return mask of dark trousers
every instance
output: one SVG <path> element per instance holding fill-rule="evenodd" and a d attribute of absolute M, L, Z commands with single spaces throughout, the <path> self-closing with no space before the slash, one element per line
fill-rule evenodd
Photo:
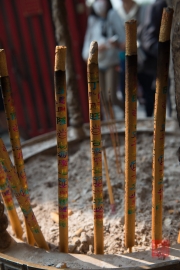
<path fill-rule="evenodd" d="M 143 92 L 143 96 L 145 100 L 145 104 L 146 116 L 149 117 L 153 116 L 154 110 L 155 92 L 155 76 L 150 74 L 143 73 L 139 73 L 138 76 L 138 81 L 142 88 Z"/>

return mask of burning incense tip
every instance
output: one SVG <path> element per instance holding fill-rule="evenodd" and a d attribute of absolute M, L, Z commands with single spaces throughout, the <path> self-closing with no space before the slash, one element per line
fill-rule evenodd
<path fill-rule="evenodd" d="M 165 8 L 164 7 L 163 11 L 161 23 L 161 25 L 159 37 L 159 42 L 165 42 L 169 40 L 170 40 L 170 36 L 172 21 L 173 13 L 173 9 L 169 7 Z"/>
<path fill-rule="evenodd" d="M 60 70 L 65 71 L 65 67 L 66 53 L 66 47 L 64 46 L 56 46 L 55 51 L 55 65 L 54 70 L 56 71 Z"/>
<path fill-rule="evenodd" d="M 130 20 L 125 23 L 126 33 L 126 55 L 136 55 L 137 53 L 137 24 L 136 20 Z"/>
<path fill-rule="evenodd" d="M 98 61 L 97 63 L 98 55 L 98 43 L 96 41 L 92 41 L 90 45 L 89 56 L 88 62 L 91 63 L 96 63 L 97 65 Z"/>
<path fill-rule="evenodd" d="M 6 60 L 5 50 L 3 49 L 1 49 L 0 52 L 0 76 L 3 77 L 8 76 L 8 71 L 7 67 Z"/>

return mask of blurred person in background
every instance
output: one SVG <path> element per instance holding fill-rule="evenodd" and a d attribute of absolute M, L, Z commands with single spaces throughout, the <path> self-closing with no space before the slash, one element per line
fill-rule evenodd
<path fill-rule="evenodd" d="M 110 90 L 113 105 L 117 105 L 119 107 L 123 106 L 120 101 L 117 97 L 118 75 L 117 67 L 119 67 L 119 59 L 118 57 L 120 48 L 124 50 L 125 35 L 123 23 L 118 14 L 112 7 L 110 0 L 95 0 L 90 8 L 90 15 L 89 13 L 87 28 L 85 36 L 82 54 L 84 60 L 87 61 L 88 60 L 90 44 L 93 40 L 98 42 L 98 60 L 99 70 L 100 88 L 103 94 L 105 101 L 105 105 L 108 106 L 108 94 Z"/>
<path fill-rule="evenodd" d="M 138 80 L 142 87 L 145 100 L 145 104 L 146 116 L 149 117 L 153 116 L 154 109 L 155 91 L 156 78 L 157 68 L 157 62 L 158 48 L 159 34 L 160 28 L 163 9 L 167 5 L 165 0 L 157 0 L 147 8 L 145 14 L 145 19 L 143 24 L 141 28 L 141 32 L 139 36 L 140 40 L 140 46 L 141 50 L 144 55 L 145 56 L 138 60 Z"/>

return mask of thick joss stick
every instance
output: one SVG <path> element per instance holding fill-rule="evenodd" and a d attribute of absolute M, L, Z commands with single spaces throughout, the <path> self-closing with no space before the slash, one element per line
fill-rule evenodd
<path fill-rule="evenodd" d="M 11 190 L 8 185 L 6 173 L 4 171 L 0 163 L 0 192 L 2 196 L 3 201 L 6 208 L 11 225 L 16 237 L 22 240 L 23 230 L 21 226 L 21 224 L 15 208 L 12 195 Z"/>
<path fill-rule="evenodd" d="M 5 146 L 1 138 L 0 139 L 0 163 L 6 173 L 8 180 L 8 182 L 17 200 L 25 218 L 30 229 L 36 242 L 37 246 L 46 250 L 50 250 L 45 240 L 32 209 L 29 199 L 26 195 L 26 189 L 24 189 L 21 185 L 16 171 L 11 161 Z"/>
<path fill-rule="evenodd" d="M 116 211 L 115 210 L 115 206 L 114 197 L 113 195 L 111 183 L 109 175 L 108 164 L 107 160 L 106 151 L 105 147 L 102 147 L 104 157 L 104 161 L 106 176 L 108 190 L 110 202 L 112 212 Z"/>
<path fill-rule="evenodd" d="M 90 48 L 87 69 L 88 89 L 89 105 L 90 129 L 91 152 L 92 168 L 92 178 L 93 200 L 94 224 L 94 246 L 95 254 L 104 254 L 103 225 L 103 200 L 102 177 L 102 152 L 101 131 L 100 108 L 100 100 L 99 81 L 98 58 L 98 43 L 94 41 L 90 43 Z"/>
<path fill-rule="evenodd" d="M 7 120 L 9 131 L 11 144 L 13 152 L 15 167 L 17 171 L 20 182 L 22 186 L 26 191 L 26 195 L 29 200 L 29 195 L 27 182 L 27 178 L 26 176 L 24 163 L 21 145 L 20 138 L 17 121 L 15 108 L 13 99 L 11 87 L 10 80 L 8 73 L 7 65 L 6 61 L 6 57 L 4 49 L 0 49 L 0 66 L 1 86 L 2 92 Z M 25 222 L 25 226 L 26 230 L 27 240 L 30 245 L 34 245 L 35 241 L 31 232 L 31 231 L 26 222 L 26 220 L 24 220 Z"/>
<path fill-rule="evenodd" d="M 162 17 L 159 37 L 158 52 L 157 73 L 156 84 L 155 103 L 154 112 L 154 127 L 153 150 L 153 162 L 152 177 L 153 181 L 152 202 L 152 242 L 155 247 L 162 241 L 162 213 L 163 191 L 164 159 L 164 144 L 165 130 L 166 108 L 166 98 L 168 83 L 169 56 L 170 50 L 170 34 L 172 21 L 173 11 L 171 8 L 165 8 L 163 11 Z"/>
<path fill-rule="evenodd" d="M 126 37 L 126 54 L 125 58 L 126 64 L 126 82 L 125 93 L 126 97 L 125 102 L 125 244 L 126 248 L 129 248 L 129 252 L 131 252 L 134 245 L 135 237 L 135 203 L 136 181 L 136 128 L 137 120 L 136 116 L 137 106 L 137 44 L 136 46 L 137 38 L 137 25 L 135 20 L 132 20 L 125 23 Z"/>
<path fill-rule="evenodd" d="M 57 143 L 57 150 L 58 172 L 58 195 L 59 217 L 59 248 L 60 252 L 68 253 L 68 155 L 67 132 L 67 114 L 66 91 L 66 75 L 65 71 L 66 51 L 66 47 L 62 46 L 56 46 L 55 53 L 55 68 L 54 72 L 55 92 L 56 114 L 56 121 Z"/>
<path fill-rule="evenodd" d="M 109 109 L 111 117 L 111 118 L 114 123 L 112 123 L 113 127 L 113 131 L 115 132 L 113 132 L 115 136 L 115 141 L 116 157 L 116 164 L 117 170 L 120 175 L 121 171 L 121 167 L 120 152 L 120 148 L 118 135 L 115 121 L 115 117 L 113 109 L 111 97 L 110 92 L 109 94 Z"/>

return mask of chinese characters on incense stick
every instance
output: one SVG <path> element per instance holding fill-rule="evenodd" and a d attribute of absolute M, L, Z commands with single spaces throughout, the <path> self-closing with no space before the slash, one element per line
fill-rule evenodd
<path fill-rule="evenodd" d="M 67 253 L 68 251 L 68 155 L 67 132 L 67 118 L 66 95 L 66 78 L 65 69 L 66 51 L 66 47 L 61 46 L 57 46 L 55 52 L 55 69 L 54 73 L 55 87 L 55 92 L 56 114 L 56 121 L 57 143 L 57 149 L 58 171 L 58 196 L 59 218 L 59 238 L 60 236 L 59 245 L 59 251 Z"/>

